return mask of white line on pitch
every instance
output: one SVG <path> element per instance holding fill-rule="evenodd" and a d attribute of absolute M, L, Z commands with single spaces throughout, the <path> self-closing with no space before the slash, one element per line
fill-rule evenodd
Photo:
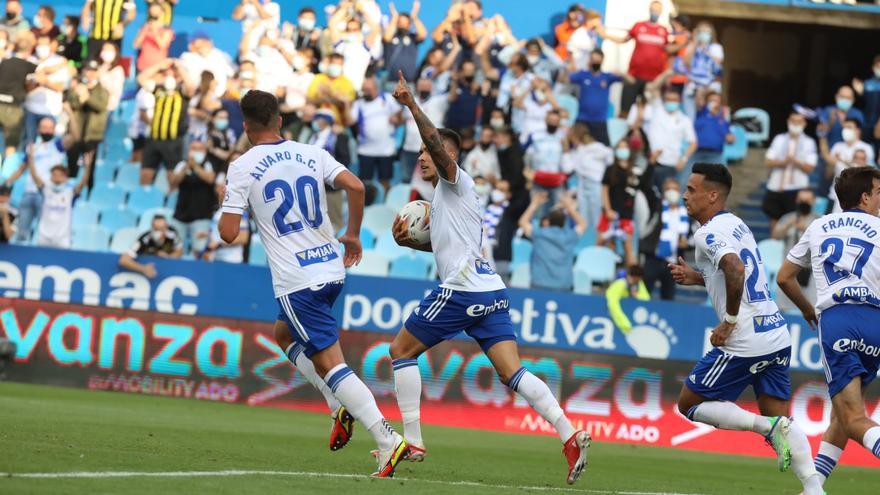
<path fill-rule="evenodd" d="M 264 476 L 319 477 L 354 479 L 371 479 L 365 475 L 340 473 L 251 470 L 223 470 L 221 471 L 185 471 L 151 472 L 115 471 L 89 472 L 0 473 L 0 478 L 57 479 L 86 478 L 115 478 L 138 477 L 216 477 L 239 476 Z M 614 495 L 699 495 L 662 492 L 616 491 L 581 489 L 560 487 L 504 485 L 464 481 L 448 481 L 412 478 L 395 477 L 394 480 L 418 483 L 418 482 L 454 486 L 466 486 L 503 489 L 521 489 L 526 490 L 600 494 Z"/>

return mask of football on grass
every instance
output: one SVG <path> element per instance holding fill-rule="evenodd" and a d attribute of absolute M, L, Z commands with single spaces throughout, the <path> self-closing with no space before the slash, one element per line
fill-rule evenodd
<path fill-rule="evenodd" d="M 409 203 L 402 208 L 399 213 L 399 217 L 404 220 L 409 230 L 410 236 L 417 244 L 427 244 L 430 240 L 430 213 L 431 205 L 428 201 L 418 200 Z"/>

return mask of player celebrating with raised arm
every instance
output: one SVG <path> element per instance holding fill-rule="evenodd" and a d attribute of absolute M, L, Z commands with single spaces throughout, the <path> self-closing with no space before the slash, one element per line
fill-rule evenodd
<path fill-rule="evenodd" d="M 872 252 L 880 248 L 880 171 L 872 167 L 847 168 L 836 180 L 834 187 L 843 212 L 830 214 L 814 221 L 789 253 L 778 274 L 778 286 L 798 307 L 807 321 L 814 327 L 818 322 L 821 356 L 832 404 L 830 424 L 822 439 L 815 463 L 823 484 L 834 468 L 850 438 L 861 444 L 880 459 L 880 425 L 866 416 L 864 397 L 867 385 L 876 378 L 880 362 L 880 332 L 877 327 L 880 320 L 880 258 Z M 817 302 L 815 309 L 807 300 L 796 279 L 798 271 L 811 266 L 816 283 Z"/>
<path fill-rule="evenodd" d="M 669 265 L 674 278 L 681 285 L 705 285 L 721 323 L 711 332 L 710 341 L 714 347 L 698 362 L 685 381 L 678 403 L 679 411 L 691 420 L 727 430 L 752 431 L 762 435 L 777 453 L 779 470 L 785 471 L 792 465 L 807 495 L 822 494 L 819 478 L 813 466 L 807 435 L 789 419 L 791 388 L 788 372 L 791 349 L 790 337 L 785 321 L 770 295 L 762 262 L 753 234 L 741 219 L 726 210 L 726 201 L 732 186 L 731 172 L 723 165 L 696 163 L 689 178 L 684 199 L 688 214 L 702 224 L 694 235 L 696 246 L 696 270 L 679 258 L 679 263 Z M 745 410 L 734 403 L 750 384 L 754 389 L 762 416 Z"/>
<path fill-rule="evenodd" d="M 221 238 L 228 243 L 238 237 L 241 214 L 249 207 L 266 248 L 275 294 L 280 310 L 277 320 L 283 323 L 338 401 L 357 420 L 366 426 L 378 444 L 378 470 L 373 476 L 392 477 L 397 464 L 406 456 L 407 444 L 383 418 L 370 391 L 345 363 L 338 339 L 338 325 L 332 314 L 332 306 L 342 289 L 346 268 L 358 263 L 362 255 L 359 237 L 364 205 L 364 185 L 322 148 L 285 140 L 280 135 L 281 120 L 276 95 L 252 89 L 240 102 L 245 130 L 253 148 L 229 165 L 226 191 L 219 227 Z M 346 233 L 337 241 L 328 218 L 325 184 L 347 191 L 349 204 L 349 219 Z M 296 346 L 285 349 L 293 360 Z M 345 248 L 344 257 L 340 257 L 342 243 Z"/>
<path fill-rule="evenodd" d="M 563 450 L 568 462 L 567 483 L 574 483 L 580 476 L 586 464 L 590 437 L 585 431 L 576 431 L 546 384 L 523 367 L 519 358 L 515 335 L 508 310 L 509 302 L 504 283 L 480 255 L 482 231 L 479 200 L 473 179 L 456 164 L 460 149 L 460 137 L 452 130 L 436 128 L 421 110 L 401 75 L 393 97 L 410 110 L 419 130 L 424 145 L 417 161 L 422 178 L 434 184 L 435 190 L 430 213 L 430 244 L 416 245 L 410 238 L 407 225 L 401 218 L 396 219 L 393 229 L 395 239 L 399 245 L 434 252 L 441 284 L 425 298 L 405 323 L 391 344 L 390 351 L 392 359 L 396 395 L 404 423 L 404 434 L 410 446 L 409 460 L 421 461 L 426 453 L 420 430 L 420 411 L 421 379 L 417 362 L 418 356 L 438 343 L 452 338 L 463 330 L 478 343 L 492 363 L 502 382 L 525 399 L 546 420 L 556 429 L 564 445 Z"/>

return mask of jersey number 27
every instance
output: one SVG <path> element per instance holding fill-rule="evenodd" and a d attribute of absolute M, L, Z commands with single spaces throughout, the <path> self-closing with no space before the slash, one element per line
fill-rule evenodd
<path fill-rule="evenodd" d="M 320 192 L 316 179 L 310 176 L 301 176 L 296 182 L 293 189 L 290 184 L 284 180 L 276 179 L 267 183 L 264 188 L 264 200 L 267 204 L 275 201 L 276 195 L 280 193 L 281 201 L 273 216 L 274 224 L 279 237 L 285 236 L 292 233 L 299 232 L 304 229 L 303 220 L 311 229 L 317 229 L 322 224 L 323 219 L 320 207 Z M 288 222 L 284 220 L 296 202 L 302 221 Z"/>
<path fill-rule="evenodd" d="M 857 238 L 850 238 L 846 240 L 839 238 L 831 237 L 824 240 L 821 246 L 822 254 L 828 253 L 823 265 L 824 273 L 830 286 L 846 278 L 851 274 L 861 279 L 863 269 L 870 257 L 874 248 L 873 243 Z M 843 256 L 854 254 L 850 268 L 837 270 L 836 265 L 841 264 Z M 850 264 L 848 259 L 843 263 Z"/>

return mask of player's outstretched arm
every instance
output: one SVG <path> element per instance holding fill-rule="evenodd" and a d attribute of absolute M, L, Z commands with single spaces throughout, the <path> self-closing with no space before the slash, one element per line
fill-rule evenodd
<path fill-rule="evenodd" d="M 809 302 L 796 278 L 802 268 L 789 260 L 785 260 L 777 275 L 777 285 L 798 308 L 801 312 L 804 318 L 814 331 L 818 328 L 818 319 L 813 305 Z"/>
<path fill-rule="evenodd" d="M 678 257 L 678 263 L 670 263 L 668 266 L 676 283 L 680 285 L 705 285 L 705 282 L 701 273 L 689 266 L 682 257 Z"/>
<path fill-rule="evenodd" d="M 365 188 L 361 180 L 353 174 L 346 170 L 337 175 L 334 181 L 334 188 L 346 190 L 348 201 L 348 223 L 345 234 L 338 239 L 345 246 L 345 254 L 343 259 L 344 265 L 347 268 L 358 264 L 362 257 L 362 247 L 360 239 L 360 233 L 365 201 Z"/>
<path fill-rule="evenodd" d="M 447 181 L 456 182 L 457 166 L 455 161 L 446 150 L 438 130 L 417 104 L 407 85 L 406 81 L 401 71 L 399 71 L 399 81 L 393 95 L 398 102 L 409 109 L 419 130 L 422 140 L 434 163 L 441 178 Z"/>

